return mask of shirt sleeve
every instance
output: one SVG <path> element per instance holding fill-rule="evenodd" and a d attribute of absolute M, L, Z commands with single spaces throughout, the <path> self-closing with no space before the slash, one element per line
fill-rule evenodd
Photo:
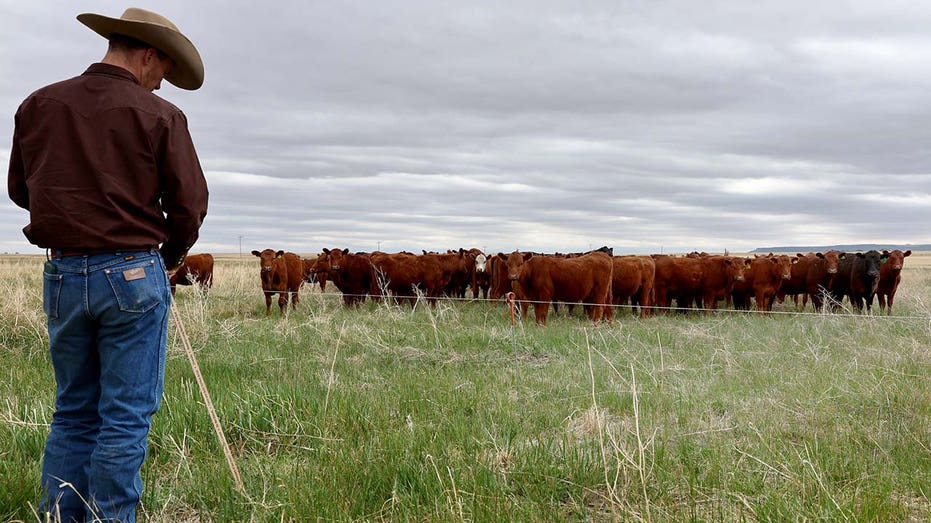
<path fill-rule="evenodd" d="M 181 264 L 184 256 L 197 240 L 199 235 L 199 229 L 207 212 L 208 192 L 207 184 L 188 129 L 187 120 L 183 113 L 178 111 L 168 121 L 158 148 L 158 152 L 162 182 L 162 209 L 166 217 L 168 229 L 168 237 L 160 249 L 168 269 L 172 269 Z"/>
<path fill-rule="evenodd" d="M 11 200 L 20 207 L 29 210 L 29 195 L 25 177 L 25 167 L 21 149 L 19 129 L 19 112 L 17 112 L 15 119 L 15 123 L 8 175 L 8 193 Z"/>

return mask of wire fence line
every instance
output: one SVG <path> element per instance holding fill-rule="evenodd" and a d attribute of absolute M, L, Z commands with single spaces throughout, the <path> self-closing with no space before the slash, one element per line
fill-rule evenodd
<path fill-rule="evenodd" d="M 763 311 L 755 309 L 716 308 L 694 307 L 664 306 L 651 305 L 642 308 L 655 312 L 668 312 L 685 313 L 689 312 L 718 313 L 740 315 L 769 315 L 850 318 L 871 318 L 887 320 L 918 320 L 931 322 L 931 315 L 894 315 L 881 312 L 855 312 L 848 306 L 840 306 L 840 311 L 829 310 L 833 308 L 827 301 L 821 311 L 787 310 L 777 310 Z M 431 297 L 421 293 L 409 295 L 387 294 L 378 295 L 320 291 L 313 295 L 328 298 L 341 298 L 345 296 L 376 301 L 388 299 L 397 300 L 473 303 L 506 303 L 505 297 L 496 298 L 460 297 L 443 296 Z M 640 311 L 641 306 L 634 304 L 603 304 L 583 302 L 542 301 L 515 299 L 515 303 L 519 305 L 556 304 L 562 306 L 599 306 L 636 311 Z M 263 291 L 267 294 L 279 294 L 279 291 Z M 298 291 L 282 291 L 288 294 L 298 294 Z"/>

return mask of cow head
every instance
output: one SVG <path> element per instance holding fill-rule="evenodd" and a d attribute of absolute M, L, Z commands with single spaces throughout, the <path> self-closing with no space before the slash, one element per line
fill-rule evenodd
<path fill-rule="evenodd" d="M 798 257 L 790 257 L 787 255 L 781 255 L 777 256 L 770 254 L 768 258 L 778 269 L 777 269 L 783 280 L 791 280 L 791 273 L 792 265 L 798 262 Z"/>
<path fill-rule="evenodd" d="M 488 259 L 484 254 L 479 254 L 475 259 L 475 272 L 485 272 Z"/>
<path fill-rule="evenodd" d="M 313 262 L 310 267 L 310 273 L 319 279 L 321 277 L 325 277 L 328 271 L 328 262 L 326 253 L 320 253 L 317 257 Z"/>
<path fill-rule="evenodd" d="M 910 250 L 905 251 L 897 250 L 889 251 L 883 250 L 883 264 L 888 264 L 893 271 L 900 271 L 904 265 L 904 258 L 910 256 L 913 252 Z"/>
<path fill-rule="evenodd" d="M 284 254 L 284 250 L 275 251 L 271 249 L 264 249 L 263 251 L 253 250 L 252 254 L 260 258 L 260 267 L 262 273 L 269 273 L 273 270 L 274 260 L 281 258 Z"/>
<path fill-rule="evenodd" d="M 816 253 L 816 256 L 820 259 L 827 274 L 836 274 L 838 271 L 838 264 L 843 255 L 844 254 L 837 251 L 833 250 L 823 253 Z"/>
<path fill-rule="evenodd" d="M 858 260 L 865 268 L 865 275 L 871 279 L 878 279 L 880 272 L 880 267 L 884 260 L 884 256 L 875 250 L 871 250 L 864 253 L 855 253 Z"/>
<path fill-rule="evenodd" d="M 744 259 L 732 257 L 725 257 L 724 262 L 728 276 L 730 277 L 731 281 L 745 281 L 745 271 L 749 264 L 749 259 Z"/>
<path fill-rule="evenodd" d="M 520 273 L 520 268 L 526 260 L 528 260 L 534 255 L 531 252 L 523 253 L 515 251 L 507 255 L 500 253 L 498 255 L 501 259 L 505 261 L 508 271 L 508 279 L 515 282 L 518 278 Z"/>
<path fill-rule="evenodd" d="M 344 256 L 349 254 L 349 248 L 341 249 L 328 249 L 324 248 L 323 251 L 326 258 L 326 265 L 328 265 L 329 270 L 339 271 Z"/>

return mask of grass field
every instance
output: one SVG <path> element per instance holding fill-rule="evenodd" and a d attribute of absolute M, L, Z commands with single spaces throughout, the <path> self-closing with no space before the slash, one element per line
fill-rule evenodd
<path fill-rule="evenodd" d="M 830 314 L 772 314 L 673 314 L 642 320 L 620 311 L 614 325 L 593 327 L 579 315 L 558 314 L 544 329 L 530 323 L 513 326 L 503 304 L 442 301 L 434 310 L 419 303 L 414 309 L 369 303 L 358 309 L 344 310 L 338 295 L 305 289 L 297 311 L 265 318 L 256 259 L 234 255 L 218 256 L 214 288 L 206 299 L 190 288 L 180 288 L 176 303 L 245 482 L 246 493 L 238 494 L 180 341 L 172 326 L 164 401 L 152 427 L 141 520 L 157 522 L 234 521 L 928 521 L 931 514 L 931 254 L 908 257 L 894 316 Z M 52 411 L 54 387 L 41 304 L 41 256 L 0 256 L 0 521 L 39 521 L 30 506 L 37 500 L 40 459 Z"/>

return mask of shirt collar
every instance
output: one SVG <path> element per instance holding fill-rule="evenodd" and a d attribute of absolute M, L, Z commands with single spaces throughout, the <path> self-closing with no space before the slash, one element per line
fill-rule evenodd
<path fill-rule="evenodd" d="M 137 84 L 141 85 L 136 77 L 128 70 L 118 66 L 102 63 L 94 63 L 82 74 L 87 75 L 98 75 L 107 76 L 127 80 Z"/>

